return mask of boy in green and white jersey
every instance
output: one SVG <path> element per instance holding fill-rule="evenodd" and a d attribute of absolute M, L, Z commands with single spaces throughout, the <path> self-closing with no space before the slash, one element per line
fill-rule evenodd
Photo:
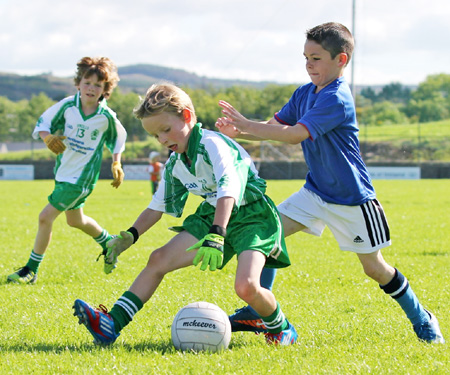
<path fill-rule="evenodd" d="M 140 215 L 131 228 L 108 242 L 108 252 L 106 257 L 111 264 L 116 261 L 118 255 L 137 241 L 140 236 L 160 220 L 164 212 L 177 217 L 181 217 L 189 192 L 205 198 L 194 213 L 185 219 L 182 226 L 174 229 L 180 232 L 165 245 L 153 251 L 147 264 L 131 286 L 114 305 L 110 313 L 92 307 L 84 301 L 77 299 L 74 304 L 75 314 L 91 333 L 96 343 L 110 344 L 115 341 L 121 331 L 152 296 L 166 274 L 178 269 L 201 263 L 200 269 L 213 271 L 222 268 L 236 253 L 238 261 L 235 283 L 235 291 L 239 297 L 250 304 L 259 314 L 267 329 L 266 340 L 269 344 L 291 345 L 297 341 L 296 330 L 287 320 L 272 292 L 260 286 L 260 275 L 264 266 L 277 268 L 288 267 L 290 263 L 283 237 L 283 231 L 279 214 L 273 202 L 265 194 L 266 182 L 258 176 L 256 169 L 247 152 L 233 140 L 219 133 L 202 129 L 200 124 L 196 124 L 195 110 L 189 96 L 176 86 L 170 84 L 152 85 L 141 105 L 135 111 L 136 117 L 140 119 L 145 130 L 173 152 L 166 164 L 161 182 L 150 204 Z"/>
<path fill-rule="evenodd" d="M 85 57 L 78 62 L 76 76 L 74 80 L 78 91 L 74 96 L 67 97 L 46 110 L 39 119 L 32 134 L 35 139 L 42 139 L 50 150 L 57 155 L 55 167 L 55 188 L 48 198 L 49 203 L 39 215 L 39 226 L 33 249 L 27 264 L 8 276 L 7 281 L 22 284 L 35 283 L 39 266 L 51 240 L 53 222 L 61 212 L 65 212 L 68 225 L 79 229 L 91 236 L 103 248 L 102 253 L 106 254 L 106 242 L 113 237 L 94 220 L 83 213 L 83 207 L 87 197 L 91 194 L 99 177 L 102 160 L 103 148 L 105 144 L 113 155 L 112 171 L 114 179 L 112 186 L 116 188 L 122 183 L 124 175 L 121 165 L 121 155 L 125 147 L 126 131 L 106 102 L 119 79 L 116 66 L 110 59 Z M 116 265 L 105 262 L 104 269 L 105 273 L 110 273 Z"/>

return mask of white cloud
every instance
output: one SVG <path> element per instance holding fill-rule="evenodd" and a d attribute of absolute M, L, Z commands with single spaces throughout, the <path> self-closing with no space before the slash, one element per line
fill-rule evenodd
<path fill-rule="evenodd" d="M 305 0 L 231 0 L 220 2 L 208 0 L 173 1 L 153 0 L 80 0 L 73 2 L 50 0 L 25 0 L 18 2 L 11 0 L 0 0 L 0 49 L 2 53 L 0 71 L 26 73 L 49 72 L 60 75 L 72 75 L 77 60 L 86 55 L 108 55 L 120 66 L 138 63 L 148 63 L 179 68 L 210 77 L 267 80 L 302 83 L 307 81 L 302 53 L 305 30 L 322 22 L 338 21 L 352 28 L 352 0 L 318 0 L 312 3 Z M 356 1 L 356 23 L 355 80 L 357 84 L 384 84 L 394 81 L 406 84 L 421 82 L 427 75 L 443 72 L 449 73 L 450 50 L 446 47 L 450 33 L 450 11 L 447 0 L 396 0 Z M 345 74 L 350 79 L 351 69 Z"/>

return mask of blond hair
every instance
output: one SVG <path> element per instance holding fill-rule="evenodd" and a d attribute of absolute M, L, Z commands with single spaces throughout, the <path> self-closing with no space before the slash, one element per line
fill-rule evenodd
<path fill-rule="evenodd" d="M 187 93 L 178 87 L 170 83 L 153 84 L 147 91 L 145 98 L 141 102 L 134 110 L 133 112 L 136 118 L 141 119 L 147 117 L 154 116 L 163 113 L 169 113 L 181 118 L 183 118 L 183 110 L 188 109 L 191 113 L 191 120 L 194 124 L 197 120 L 194 107 L 191 99 Z"/>

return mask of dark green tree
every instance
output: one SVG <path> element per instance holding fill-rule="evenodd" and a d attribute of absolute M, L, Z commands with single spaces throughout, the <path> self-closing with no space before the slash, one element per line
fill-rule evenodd
<path fill-rule="evenodd" d="M 377 101 L 387 101 L 397 103 L 406 103 L 410 100 L 411 96 L 411 90 L 407 87 L 406 87 L 399 83 L 391 83 L 382 87 L 382 91 L 377 95 Z"/>
<path fill-rule="evenodd" d="M 373 104 L 374 103 L 378 101 L 378 96 L 375 91 L 372 87 L 365 87 L 361 89 L 360 94 L 363 97 L 370 100 Z"/>
<path fill-rule="evenodd" d="M 25 139 L 29 140 L 32 132 L 39 118 L 48 108 L 52 106 L 56 102 L 51 99 L 44 93 L 41 93 L 37 95 L 33 95 L 26 105 L 19 109 L 18 113 L 19 121 L 19 133 L 23 135 Z"/>
<path fill-rule="evenodd" d="M 140 100 L 139 95 L 133 92 L 122 94 L 119 88 L 116 88 L 108 100 L 108 106 L 116 112 L 118 118 L 128 132 L 128 141 L 141 140 L 146 140 L 147 134 L 143 128 L 142 128 L 140 120 L 136 119 L 133 114 L 133 109 L 139 104 Z"/>

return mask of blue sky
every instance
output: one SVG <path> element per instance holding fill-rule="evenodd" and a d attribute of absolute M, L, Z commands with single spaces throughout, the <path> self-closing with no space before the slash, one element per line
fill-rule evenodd
<path fill-rule="evenodd" d="M 27 74 L 50 72 L 58 76 L 72 76 L 78 59 L 84 56 L 109 56 L 120 66 L 141 63 L 146 63 L 184 69 L 202 76 L 233 79 L 268 80 L 283 83 L 305 83 L 309 80 L 304 68 L 303 47 L 305 30 L 323 22 L 334 21 L 341 22 L 352 30 L 352 0 L 229 0 L 225 1 L 205 0 L 101 0 L 91 1 L 21 0 L 0 0 L 0 72 Z M 359 85 L 392 83 L 415 84 L 422 83 L 429 74 L 450 73 L 450 6 L 448 0 L 355 0 L 355 84 Z M 350 82 L 352 75 L 350 66 L 345 74 Z"/>

